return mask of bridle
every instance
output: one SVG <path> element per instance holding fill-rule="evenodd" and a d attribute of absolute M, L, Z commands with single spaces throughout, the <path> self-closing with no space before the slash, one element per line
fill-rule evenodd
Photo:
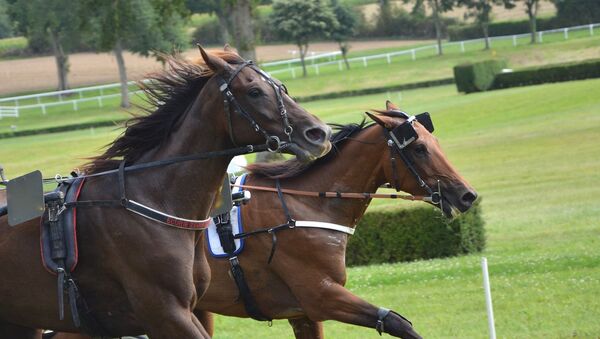
<path fill-rule="evenodd" d="M 243 69 L 247 67 L 253 70 L 261 76 L 267 83 L 273 87 L 276 95 L 277 103 L 283 126 L 283 132 L 288 136 L 288 140 L 291 144 L 291 135 L 294 129 L 289 122 L 286 109 L 283 100 L 283 93 L 288 93 L 284 85 L 278 85 L 267 73 L 256 67 L 252 61 L 246 61 L 237 67 L 226 80 L 221 74 L 216 77 L 219 84 L 219 89 L 223 96 L 224 109 L 227 115 L 228 126 L 230 139 L 235 146 L 238 146 L 233 131 L 231 114 L 231 110 L 239 114 L 247 120 L 255 131 L 261 133 L 265 138 L 268 152 L 275 152 L 279 151 L 285 146 L 277 136 L 268 134 L 255 120 L 239 103 L 233 94 L 230 88 L 231 83 Z"/>
<path fill-rule="evenodd" d="M 414 162 L 411 156 L 405 152 L 406 147 L 419 138 L 413 124 L 416 120 L 423 125 L 431 134 L 435 130 L 432 121 L 428 112 L 422 113 L 415 116 L 410 116 L 406 113 L 395 109 L 393 113 L 407 120 L 391 130 L 384 128 L 384 134 L 387 140 L 387 144 L 390 149 L 390 157 L 394 182 L 392 186 L 398 193 L 400 190 L 400 183 L 396 169 L 396 160 L 395 155 L 397 154 L 418 183 L 430 196 L 429 200 L 432 204 L 437 205 L 442 203 L 441 187 L 438 179 L 438 186 L 436 192 L 423 180 L 414 166 Z"/>

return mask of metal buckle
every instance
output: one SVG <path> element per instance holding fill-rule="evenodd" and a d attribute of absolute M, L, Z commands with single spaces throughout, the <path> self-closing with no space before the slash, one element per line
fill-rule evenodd
<path fill-rule="evenodd" d="M 280 148 L 281 143 L 279 138 L 276 136 L 269 136 L 266 142 L 267 149 L 268 151 L 273 153 L 278 151 Z M 271 147 L 273 146 L 272 143 L 275 143 L 275 147 Z"/>

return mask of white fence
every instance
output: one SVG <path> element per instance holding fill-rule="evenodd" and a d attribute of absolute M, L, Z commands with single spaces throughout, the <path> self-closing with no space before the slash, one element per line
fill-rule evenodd
<path fill-rule="evenodd" d="M 101 108 L 104 104 L 104 100 L 111 98 L 119 97 L 120 93 L 113 93 L 121 84 L 113 84 L 80 88 L 62 91 L 58 91 L 4 98 L 0 98 L 0 119 L 4 117 L 19 117 L 19 113 L 25 110 L 37 110 L 45 115 L 48 107 L 65 106 L 75 111 L 79 109 L 80 104 L 86 102 L 94 102 Z M 418 53 L 427 50 L 435 50 L 437 54 L 438 45 L 434 44 L 411 49 L 381 54 L 351 58 L 347 61 L 361 64 L 367 68 L 370 60 L 385 59 L 389 65 L 394 57 L 404 55 L 410 55 L 411 60 L 416 60 Z M 342 54 L 338 51 L 309 56 L 304 60 L 312 62 L 307 66 L 313 68 L 315 74 L 319 76 L 321 67 L 337 64 L 339 71 L 343 70 L 343 59 L 334 60 Z M 590 35 L 594 35 L 594 28 L 600 27 L 600 23 L 592 24 L 537 32 L 539 41 L 543 43 L 544 35 L 554 33 L 562 33 L 565 39 L 569 39 L 569 32 L 588 30 Z M 261 64 L 265 67 L 285 65 L 289 67 L 268 72 L 270 74 L 291 74 L 292 78 L 296 78 L 296 71 L 301 66 L 291 66 L 301 60 L 297 58 Z M 460 46 L 460 51 L 464 54 L 467 44 L 483 44 L 484 38 L 454 42 L 443 43 L 444 47 L 453 46 Z M 492 45 L 493 41 L 506 40 L 512 40 L 513 46 L 517 46 L 519 38 L 530 37 L 529 33 L 524 34 L 490 37 L 488 41 Z M 130 88 L 129 96 L 141 91 Z M 328 57 L 329 61 L 317 63 L 314 61 Z M 129 82 L 128 86 L 134 86 L 135 82 Z"/>
<path fill-rule="evenodd" d="M 394 57 L 404 55 L 410 55 L 411 60 L 417 60 L 417 53 L 427 50 L 435 50 L 437 54 L 439 48 L 437 44 L 433 44 L 416 48 L 381 54 L 358 57 L 347 59 L 351 63 L 359 63 L 367 68 L 370 60 L 385 59 L 388 64 L 392 63 Z M 569 27 L 543 31 L 538 31 L 538 40 L 543 43 L 544 35 L 555 33 L 563 33 L 564 39 L 569 39 L 569 32 L 580 31 L 588 31 L 590 36 L 594 35 L 594 29 L 600 27 L 600 23 Z M 453 42 L 444 42 L 442 48 L 453 46 L 459 46 L 462 54 L 466 51 L 466 45 L 473 44 L 483 44 L 485 40 L 483 37 L 479 39 L 475 39 Z M 530 33 L 490 37 L 489 36 L 488 41 L 491 47 L 494 41 L 507 40 L 512 40 L 512 44 L 516 47 L 520 38 L 529 37 Z M 339 72 L 343 70 L 343 60 L 337 60 L 307 65 L 307 67 L 312 68 L 316 75 L 320 75 L 320 68 L 337 64 Z M 288 68 L 267 72 L 272 75 L 281 74 L 290 74 L 292 78 L 296 78 L 296 72 L 299 71 L 301 66 L 291 66 L 291 61 Z"/>

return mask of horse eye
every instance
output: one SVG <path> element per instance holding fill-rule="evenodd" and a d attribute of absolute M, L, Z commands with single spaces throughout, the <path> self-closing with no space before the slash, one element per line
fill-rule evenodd
<path fill-rule="evenodd" d="M 253 98 L 257 98 L 261 96 L 262 94 L 261 90 L 260 90 L 257 88 L 253 88 L 248 91 L 248 95 Z"/>
<path fill-rule="evenodd" d="M 428 154 L 428 152 L 426 146 L 422 144 L 416 145 L 414 152 L 417 156 L 423 158 L 427 156 Z"/>

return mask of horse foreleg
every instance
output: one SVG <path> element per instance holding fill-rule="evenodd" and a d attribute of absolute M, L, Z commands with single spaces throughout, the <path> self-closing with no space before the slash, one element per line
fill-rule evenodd
<path fill-rule="evenodd" d="M 195 310 L 194 313 L 198 320 L 199 320 L 201 324 L 211 337 L 214 335 L 214 317 L 212 313 L 207 311 Z"/>
<path fill-rule="evenodd" d="M 41 331 L 34 329 L 24 327 L 0 321 L 0 339 L 36 339 L 41 338 Z"/>
<path fill-rule="evenodd" d="M 309 319 L 310 318 L 302 317 L 304 318 L 291 319 L 287 319 L 294 331 L 295 339 L 320 339 L 324 338 L 323 330 L 323 326 L 321 322 L 316 322 Z"/>
<path fill-rule="evenodd" d="M 322 284 L 316 295 L 312 292 L 299 300 L 303 308 L 310 319 L 315 321 L 334 320 L 342 322 L 376 329 L 379 319 L 379 308 L 354 295 L 342 286 L 336 283 L 330 283 L 326 284 Z M 413 328 L 410 322 L 401 317 L 398 313 L 391 311 L 382 320 L 383 326 L 380 327 L 384 332 L 397 337 L 408 339 L 422 338 Z"/>

